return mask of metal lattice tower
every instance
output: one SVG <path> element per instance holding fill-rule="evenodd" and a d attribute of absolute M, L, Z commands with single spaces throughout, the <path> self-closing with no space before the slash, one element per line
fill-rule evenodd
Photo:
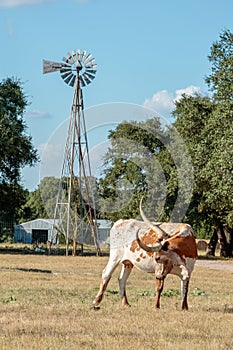
<path fill-rule="evenodd" d="M 101 252 L 98 244 L 95 205 L 93 190 L 93 183 L 94 179 L 91 174 L 91 170 L 85 121 L 82 88 L 87 85 L 95 78 L 96 70 L 95 60 L 90 53 L 72 50 L 72 54 L 68 53 L 66 58 L 64 56 L 61 63 L 43 60 L 43 72 L 44 74 L 56 71 L 60 71 L 61 77 L 69 86 L 74 87 L 74 93 L 71 110 L 67 137 L 65 146 L 63 164 L 60 178 L 57 198 L 55 207 L 54 216 L 53 234 L 64 234 L 66 241 L 66 253 L 68 256 L 68 249 L 69 241 L 73 239 L 73 255 L 76 255 L 77 241 L 83 245 L 86 235 L 92 235 L 98 256 Z M 55 240 L 54 236 L 51 240 Z"/>

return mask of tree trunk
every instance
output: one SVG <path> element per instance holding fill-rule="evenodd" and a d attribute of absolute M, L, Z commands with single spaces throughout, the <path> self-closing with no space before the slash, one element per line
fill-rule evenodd
<path fill-rule="evenodd" d="M 233 229 L 228 227 L 229 226 L 225 226 L 223 227 L 226 239 L 228 250 L 228 257 L 233 257 Z"/>
<path fill-rule="evenodd" d="M 224 228 L 223 224 L 220 222 L 218 222 L 217 225 L 217 233 L 220 244 L 220 256 L 223 257 L 231 257 L 232 255 L 231 242 L 229 242 L 229 236 L 231 236 L 231 235 L 228 231 L 228 229 Z"/>
<path fill-rule="evenodd" d="M 215 256 L 215 253 L 218 240 L 217 230 L 214 230 L 214 232 L 210 239 L 209 243 L 207 247 L 206 254 L 206 256 Z"/>
<path fill-rule="evenodd" d="M 76 236 L 75 239 L 73 241 L 72 256 L 76 256 L 77 254 L 77 247 Z"/>

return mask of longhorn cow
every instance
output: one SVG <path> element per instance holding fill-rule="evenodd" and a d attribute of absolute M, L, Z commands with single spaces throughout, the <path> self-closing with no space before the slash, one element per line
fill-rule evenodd
<path fill-rule="evenodd" d="M 102 279 L 99 291 L 93 302 L 93 308 L 98 309 L 103 297 L 105 291 L 113 273 L 117 266 L 122 262 L 122 269 L 118 281 L 122 301 L 122 305 L 130 306 L 127 299 L 126 292 L 126 282 L 134 266 L 143 271 L 150 273 L 155 273 L 156 281 L 156 289 L 155 308 L 160 308 L 160 298 L 164 285 L 164 280 L 167 274 L 173 274 L 179 276 L 181 280 L 182 306 L 182 310 L 188 310 L 187 296 L 190 277 L 193 270 L 197 256 L 197 250 L 195 238 L 193 230 L 190 225 L 182 223 L 152 223 L 144 214 L 141 206 L 142 200 L 140 201 L 140 213 L 143 221 L 131 219 L 127 220 L 118 220 L 113 226 L 110 232 L 110 255 L 109 260 L 102 274 Z"/>

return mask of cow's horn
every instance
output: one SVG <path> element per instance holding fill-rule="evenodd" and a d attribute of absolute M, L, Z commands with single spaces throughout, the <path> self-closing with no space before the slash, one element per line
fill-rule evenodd
<path fill-rule="evenodd" d="M 154 246 L 148 246 L 142 242 L 139 238 L 138 233 L 139 229 L 136 233 L 136 238 L 139 245 L 142 249 L 148 252 L 155 252 L 161 249 L 162 247 L 163 246 L 159 243 Z"/>
<path fill-rule="evenodd" d="M 156 225 L 153 225 L 153 224 L 145 215 L 142 209 L 142 204 L 143 196 L 140 201 L 140 214 L 143 220 L 157 235 L 159 239 L 160 239 L 166 236 L 166 232 L 164 231 Z"/>

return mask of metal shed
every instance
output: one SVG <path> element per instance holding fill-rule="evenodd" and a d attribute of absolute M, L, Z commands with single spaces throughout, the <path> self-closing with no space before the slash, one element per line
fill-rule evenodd
<path fill-rule="evenodd" d="M 41 219 L 39 218 L 34 220 L 26 222 L 21 224 L 15 225 L 14 230 L 14 242 L 17 243 L 33 244 L 42 243 L 47 243 L 48 239 L 50 242 L 52 235 L 52 229 L 54 221 L 54 219 Z"/>
<path fill-rule="evenodd" d="M 37 219 L 20 224 L 14 226 L 14 242 L 17 243 L 33 244 L 46 243 L 52 239 L 52 231 L 54 219 L 45 219 L 39 218 Z M 113 223 L 108 220 L 97 220 L 98 234 L 98 239 L 100 244 L 104 244 L 109 241 L 109 235 L 111 227 Z M 86 244 L 94 244 L 92 235 L 91 230 L 87 228 L 88 229 L 83 232 L 82 237 L 78 237 L 79 243 Z M 56 243 L 56 233 L 55 233 L 52 243 Z M 59 221 L 58 218 L 55 222 L 56 226 Z"/>
<path fill-rule="evenodd" d="M 113 224 L 112 221 L 100 219 L 96 219 L 97 233 L 97 238 L 100 245 L 104 245 L 104 244 L 108 243 L 109 240 L 110 230 Z M 90 225 L 83 225 L 83 230 L 78 232 L 77 241 L 81 244 L 95 245 L 94 244 L 94 240 L 92 232 Z"/>

